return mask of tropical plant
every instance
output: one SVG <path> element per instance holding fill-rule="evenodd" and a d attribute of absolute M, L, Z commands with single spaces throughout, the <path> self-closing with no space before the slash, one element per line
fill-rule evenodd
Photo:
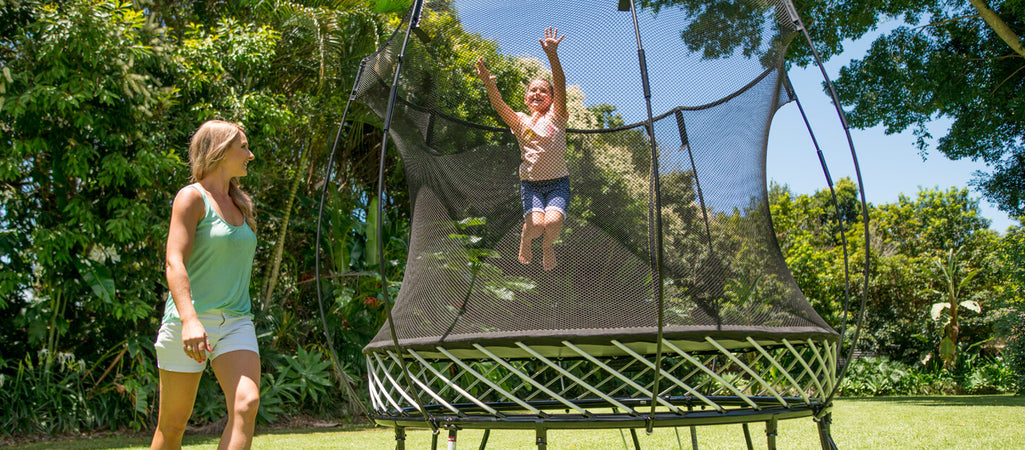
<path fill-rule="evenodd" d="M 934 320 L 939 321 L 945 316 L 942 327 L 944 335 L 940 343 L 939 352 L 945 366 L 951 367 L 955 364 L 957 357 L 957 347 L 960 327 L 959 316 L 961 307 L 978 313 L 982 312 L 978 299 L 982 297 L 977 293 L 964 300 L 965 292 L 972 280 L 980 272 L 964 267 L 971 262 L 963 262 L 957 259 L 962 249 L 949 249 L 945 262 L 942 258 L 935 258 L 936 271 L 944 291 L 934 290 L 929 290 L 943 300 L 933 304 L 930 315 Z"/>

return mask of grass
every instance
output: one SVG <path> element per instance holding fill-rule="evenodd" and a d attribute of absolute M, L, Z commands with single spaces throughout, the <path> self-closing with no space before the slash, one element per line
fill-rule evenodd
<path fill-rule="evenodd" d="M 1025 427 L 1025 397 L 1002 396 L 950 396 L 858 398 L 838 400 L 834 407 L 833 437 L 841 449 L 978 449 L 1021 448 L 1022 431 Z M 257 430 L 253 449 L 394 449 L 394 433 L 389 427 L 346 426 L 333 428 Z M 549 449 L 633 449 L 629 431 L 607 430 L 585 430 L 581 431 L 549 431 Z M 52 441 L 28 445 L 20 448 L 33 449 L 135 449 L 148 447 L 149 436 Z M 779 421 L 778 447 L 785 449 L 818 449 L 819 445 L 816 425 L 809 418 Z M 741 425 L 697 427 L 699 449 L 746 449 Z M 493 431 L 486 446 L 490 449 L 535 449 L 533 431 Z M 651 436 L 638 429 L 638 436 L 642 449 L 679 449 L 676 429 L 657 429 Z M 218 435 L 190 435 L 185 438 L 185 449 L 216 449 Z M 407 449 L 430 449 L 431 433 L 426 430 L 409 430 L 406 443 Z M 463 430 L 458 435 L 460 449 L 478 449 L 483 431 Z M 752 424 L 750 428 L 755 448 L 767 448 L 763 424 Z M 683 427 L 677 431 L 683 448 L 690 449 L 690 430 Z M 447 433 L 441 432 L 438 448 L 446 449 Z"/>

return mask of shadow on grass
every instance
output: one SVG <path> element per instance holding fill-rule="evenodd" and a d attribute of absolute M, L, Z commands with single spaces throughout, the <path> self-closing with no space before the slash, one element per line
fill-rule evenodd
<path fill-rule="evenodd" d="M 85 437 L 63 436 L 48 440 L 43 440 L 36 442 L 17 445 L 18 449 L 81 449 L 85 450 L 114 449 L 131 449 L 148 448 L 152 439 L 152 433 L 144 434 L 140 433 L 131 435 L 113 435 L 106 437 Z M 186 435 L 183 439 L 183 445 L 216 445 L 219 439 L 219 435 Z"/>
<path fill-rule="evenodd" d="M 147 432 L 127 432 L 123 434 L 109 433 L 102 437 L 92 436 L 60 436 L 48 438 L 44 437 L 34 442 L 22 442 L 15 445 L 20 449 L 30 450 L 37 449 L 80 449 L 84 450 L 117 449 L 133 449 L 148 448 L 152 438 L 152 431 Z M 293 427 L 269 426 L 264 425 L 256 427 L 256 435 L 298 435 L 319 432 L 359 432 L 374 429 L 376 426 L 366 423 L 357 423 L 332 426 L 313 426 Z M 187 433 L 183 438 L 183 446 L 216 446 L 220 438 L 220 432 L 204 434 Z M 0 447 L 5 446 L 0 441 Z"/>
<path fill-rule="evenodd" d="M 307 426 L 295 428 L 266 428 L 262 429 L 258 428 L 255 433 L 258 435 L 282 435 L 305 434 L 313 432 L 359 432 L 371 430 L 377 428 L 382 428 L 365 422 L 364 423 L 346 424 L 342 424 L 331 426 L 319 426 L 309 427 Z"/>
<path fill-rule="evenodd" d="M 1025 397 L 1021 396 L 1009 395 L 975 395 L 953 396 L 887 396 L 875 397 L 843 398 L 837 399 L 844 402 L 859 403 L 867 402 L 876 403 L 898 403 L 907 405 L 930 406 L 942 407 L 947 406 L 999 406 L 1018 407 L 1025 406 Z"/>

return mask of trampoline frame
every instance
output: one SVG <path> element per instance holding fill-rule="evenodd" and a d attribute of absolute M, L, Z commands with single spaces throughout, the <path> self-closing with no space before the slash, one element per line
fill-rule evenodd
<path fill-rule="evenodd" d="M 654 393 L 655 366 L 650 357 L 631 349 L 631 344 L 612 339 L 601 356 L 565 339 L 559 357 L 545 356 L 554 352 L 549 344 L 542 350 L 518 340 L 513 346 L 472 344 L 472 348 L 484 358 L 460 357 L 442 346 L 419 351 L 406 348 L 409 358 L 404 363 L 393 349 L 366 353 L 372 407 L 371 419 L 380 425 L 396 428 L 397 448 L 404 448 L 404 428 L 448 429 L 452 438 L 459 429 L 498 429 L 535 430 L 537 448 L 547 448 L 547 430 L 584 429 L 628 429 L 733 424 L 766 423 L 768 447 L 774 448 L 777 421 L 810 417 L 816 419 L 824 448 L 833 448 L 828 426 L 831 405 L 824 400 L 837 383 L 836 358 L 838 340 L 833 336 L 825 339 L 762 341 L 747 337 L 744 347 L 730 341 L 731 350 L 711 336 L 702 341 L 662 341 L 667 353 L 657 374 L 669 387 Z M 405 367 L 414 387 L 431 401 L 425 404 L 409 394 L 403 383 Z M 650 399 L 655 397 L 657 406 L 652 409 Z M 750 445 L 749 430 L 745 427 L 745 435 Z"/>

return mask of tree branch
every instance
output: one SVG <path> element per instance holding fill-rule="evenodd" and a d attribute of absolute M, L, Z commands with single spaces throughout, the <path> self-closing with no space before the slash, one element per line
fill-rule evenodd
<path fill-rule="evenodd" d="M 951 18 L 936 22 L 932 22 L 928 24 L 918 27 L 922 29 L 933 27 L 936 27 L 944 24 L 956 22 L 967 19 L 977 18 L 982 17 L 978 14 L 974 14 L 972 15 L 968 15 Z"/>
<path fill-rule="evenodd" d="M 995 94 L 997 90 L 998 90 L 1005 84 L 1025 68 L 1025 66 L 1022 66 L 1007 77 L 1002 81 L 992 90 L 990 94 L 991 96 Z"/>
<path fill-rule="evenodd" d="M 1014 32 L 999 16 L 996 12 L 988 7 L 984 0 L 970 0 L 971 5 L 977 10 L 985 21 L 1005 43 L 1009 45 L 1014 52 L 1025 58 L 1025 49 L 1020 39 Z"/>

